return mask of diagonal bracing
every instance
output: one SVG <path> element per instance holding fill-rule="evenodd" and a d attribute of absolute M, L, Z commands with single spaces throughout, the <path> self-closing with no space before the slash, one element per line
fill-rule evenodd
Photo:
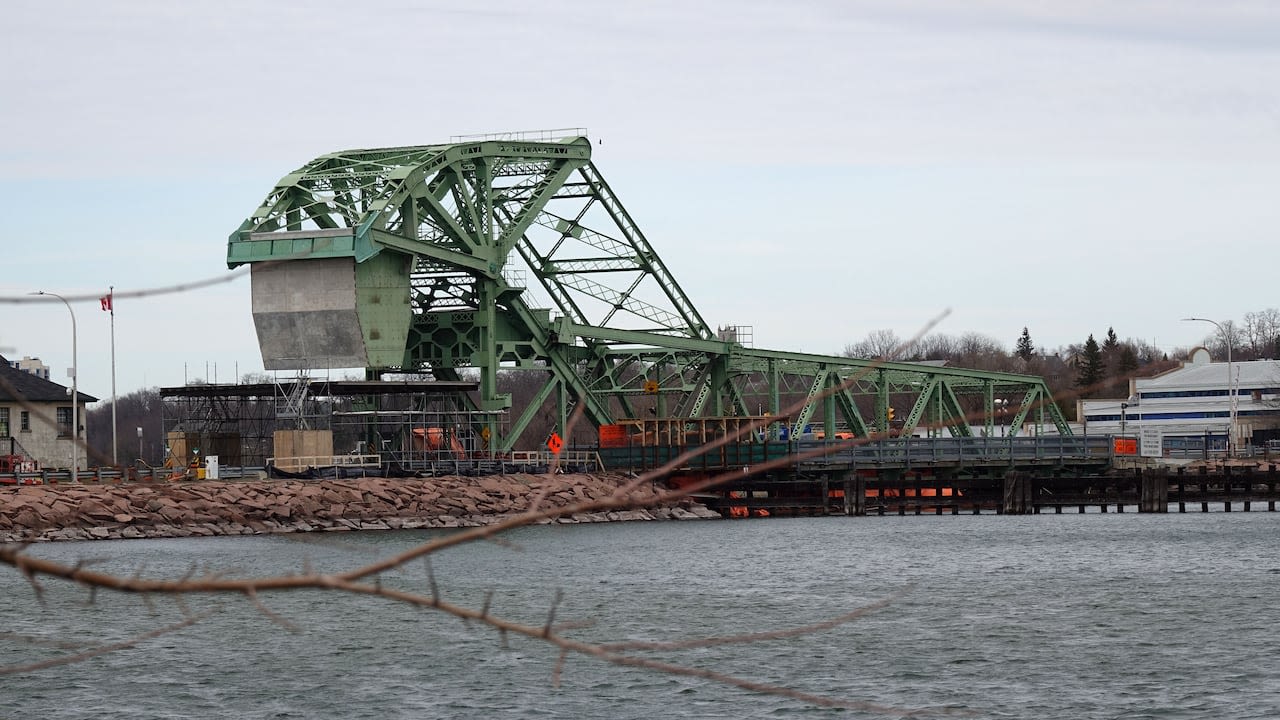
<path fill-rule="evenodd" d="M 535 401 L 555 404 L 561 420 L 578 404 L 597 426 L 648 413 L 671 417 L 777 414 L 800 399 L 792 423 L 861 437 L 924 428 L 960 436 L 990 429 L 996 401 L 1007 402 L 1014 432 L 1023 425 L 1071 433 L 1039 377 L 756 349 L 717 337 L 591 161 L 591 143 L 580 135 L 549 141 L 509 137 L 436 145 L 347 151 L 321 156 L 283 178 L 228 240 L 227 265 L 253 264 L 255 321 L 267 366 L 307 368 L 308 357 L 337 348 L 368 371 L 425 372 L 448 378 L 465 371 L 479 376 L 478 410 L 511 412 L 517 418 L 504 438 L 496 425 L 488 428 L 496 448 L 528 447 L 541 439 L 521 437 L 537 408 L 514 408 L 496 384 L 499 370 L 543 373 Z"/>

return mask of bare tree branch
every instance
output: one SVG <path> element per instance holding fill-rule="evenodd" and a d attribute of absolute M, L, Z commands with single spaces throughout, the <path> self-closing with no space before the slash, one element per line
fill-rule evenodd
<path fill-rule="evenodd" d="M 561 631 L 581 624 L 556 624 L 556 615 L 565 594 L 558 589 L 542 626 L 533 626 L 508 620 L 491 613 L 492 591 L 487 592 L 481 609 L 466 608 L 443 600 L 429 558 L 442 549 L 479 540 L 490 540 L 511 529 L 533 523 L 582 513 L 653 506 L 674 502 L 741 476 L 738 472 L 724 472 L 676 490 L 656 490 L 651 483 L 692 458 L 755 432 L 765 421 L 756 421 L 698 448 L 690 448 L 663 466 L 637 476 L 604 498 L 583 501 L 556 508 L 541 508 L 549 488 L 542 489 L 526 512 L 487 526 L 476 527 L 420 544 L 400 553 L 339 574 L 312 573 L 309 562 L 303 574 L 241 579 L 211 573 L 195 579 L 191 570 L 177 580 L 143 579 L 141 567 L 131 578 L 95 571 L 80 563 L 69 565 L 26 555 L 24 546 L 0 546 L 0 561 L 20 570 L 39 592 L 37 576 L 44 575 L 73 581 L 87 586 L 140 594 L 149 604 L 150 594 L 235 593 L 246 595 L 267 618 L 293 631 L 297 627 L 270 610 L 260 601 L 259 593 L 275 590 L 326 589 L 373 596 L 441 611 L 467 621 L 478 621 L 498 630 L 503 647 L 512 633 L 549 643 L 560 650 L 553 675 L 558 683 L 568 653 L 589 656 L 608 663 L 707 679 L 755 692 L 788 697 L 820 706 L 850 708 L 902 716 L 916 713 L 865 702 L 821 696 L 718 672 L 631 655 L 628 651 L 674 650 L 765 641 L 799 636 L 847 624 L 893 601 L 899 594 L 824 621 L 800 627 L 746 634 L 733 637 L 714 637 L 667 643 L 589 643 L 565 637 Z M 424 558 L 429 596 L 383 586 L 380 575 L 418 558 Z M 834 451 L 829 447 L 754 465 L 754 472 L 763 472 Z M 580 403 L 564 429 L 568 432 L 582 415 Z M 826 392 L 836 393 L 858 380 L 860 376 Z M 804 401 L 787 410 L 787 414 L 797 411 Z M 95 654 L 116 648 L 95 649 Z M 165 627 L 153 632 L 173 631 Z M 76 659 L 59 659 L 58 664 Z"/>
<path fill-rule="evenodd" d="M 144 641 L 172 633 L 190 626 L 210 616 L 212 611 L 189 617 L 179 622 L 156 629 L 130 639 L 116 643 L 96 647 L 77 654 L 54 658 L 24 665 L 0 666 L 0 675 L 23 674 L 54 667 L 76 663 L 104 654 L 130 648 Z"/>

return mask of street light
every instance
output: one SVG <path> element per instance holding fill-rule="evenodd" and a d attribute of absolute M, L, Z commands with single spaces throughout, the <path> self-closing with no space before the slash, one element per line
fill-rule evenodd
<path fill-rule="evenodd" d="M 56 297 L 67 307 L 71 317 L 72 331 L 72 364 L 71 373 L 72 385 L 71 389 L 72 399 L 72 436 L 71 483 L 78 483 L 79 428 L 78 403 L 77 338 L 76 324 L 74 312 L 70 304 L 65 298 L 58 294 L 44 291 L 36 291 L 33 295 Z"/>
<path fill-rule="evenodd" d="M 1004 412 L 1007 407 L 1009 400 L 1005 398 L 994 398 L 992 401 L 993 409 L 1000 431 L 1000 436 L 1005 438 L 1004 416 Z"/>
<path fill-rule="evenodd" d="M 1222 325 L 1216 321 L 1205 318 L 1189 317 L 1181 319 L 1185 321 L 1201 321 L 1210 323 L 1215 326 L 1225 339 L 1227 351 L 1227 388 L 1230 396 L 1229 407 L 1229 425 L 1227 443 L 1227 457 L 1232 457 L 1235 443 L 1236 425 L 1236 415 L 1237 399 L 1232 371 L 1232 340 L 1230 334 L 1226 332 Z"/>
<path fill-rule="evenodd" d="M 1126 437 L 1125 431 L 1126 417 L 1126 411 L 1128 406 L 1128 402 L 1120 402 L 1120 429 L 1122 438 Z"/>

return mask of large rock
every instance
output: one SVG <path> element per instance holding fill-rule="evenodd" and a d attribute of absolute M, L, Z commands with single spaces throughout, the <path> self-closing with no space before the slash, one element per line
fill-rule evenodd
<path fill-rule="evenodd" d="M 20 539 L 77 539 L 111 537 L 150 537 L 387 528 L 460 527 L 491 523 L 526 511 L 534 497 L 541 496 L 540 508 L 564 507 L 610 496 L 628 480 L 622 476 L 564 475 L 514 475 L 465 478 L 324 480 L 311 482 L 285 481 L 190 482 L 157 484 L 24 486 L 0 489 L 0 541 Z M 680 506 L 579 514 L 568 522 L 643 521 L 657 518 L 710 519 L 720 515 L 688 500 Z M 653 490 L 646 485 L 639 491 L 651 497 Z"/>

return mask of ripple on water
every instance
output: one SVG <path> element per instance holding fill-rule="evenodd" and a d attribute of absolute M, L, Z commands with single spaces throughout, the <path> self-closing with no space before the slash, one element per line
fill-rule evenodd
<path fill-rule="evenodd" d="M 442 594 L 451 601 L 478 606 L 491 590 L 493 613 L 535 625 L 542 623 L 558 589 L 566 591 L 556 617 L 595 622 L 570 634 L 586 640 L 664 639 L 731 634 L 817 622 L 915 586 L 886 608 L 845 626 L 798 638 L 653 654 L 648 657 L 895 708 L 958 710 L 989 718 L 1280 718 L 1280 677 L 1272 634 L 1274 513 L 1159 516 L 1100 514 L 1027 517 L 821 518 L 742 523 L 648 523 L 526 528 L 510 536 L 520 550 L 489 544 L 450 549 L 432 561 Z M 318 593 L 264 594 L 263 604 L 298 628 L 290 633 L 241 598 L 187 600 L 194 607 L 220 610 L 198 626 L 75 665 L 0 679 L 5 716 L 48 718 L 302 717 L 399 718 L 575 718 L 878 716 L 874 713 L 824 709 L 789 698 L 763 697 L 704 680 L 611 666 L 578 656 L 567 659 L 559 687 L 551 685 L 558 654 L 539 642 L 510 638 L 506 650 L 496 632 L 393 603 Z M 371 533 L 344 536 L 348 549 L 255 537 L 42 545 L 31 552 L 55 558 L 103 557 L 105 569 L 156 577 L 182 575 L 191 567 L 236 568 L 242 573 L 296 572 L 303 564 L 334 571 L 404 549 L 423 534 Z M 17 603 L 5 612 L 9 633 L 100 643 L 120 641 L 182 617 L 175 603 L 100 593 L 88 608 L 83 589 L 47 582 L 46 603 Z M 0 662 L 9 664 L 68 651 L 26 646 L 0 635 Z M 30 597 L 25 579 L 0 570 L 0 598 Z M 423 574 L 415 570 L 389 575 L 383 582 L 422 590 Z"/>

